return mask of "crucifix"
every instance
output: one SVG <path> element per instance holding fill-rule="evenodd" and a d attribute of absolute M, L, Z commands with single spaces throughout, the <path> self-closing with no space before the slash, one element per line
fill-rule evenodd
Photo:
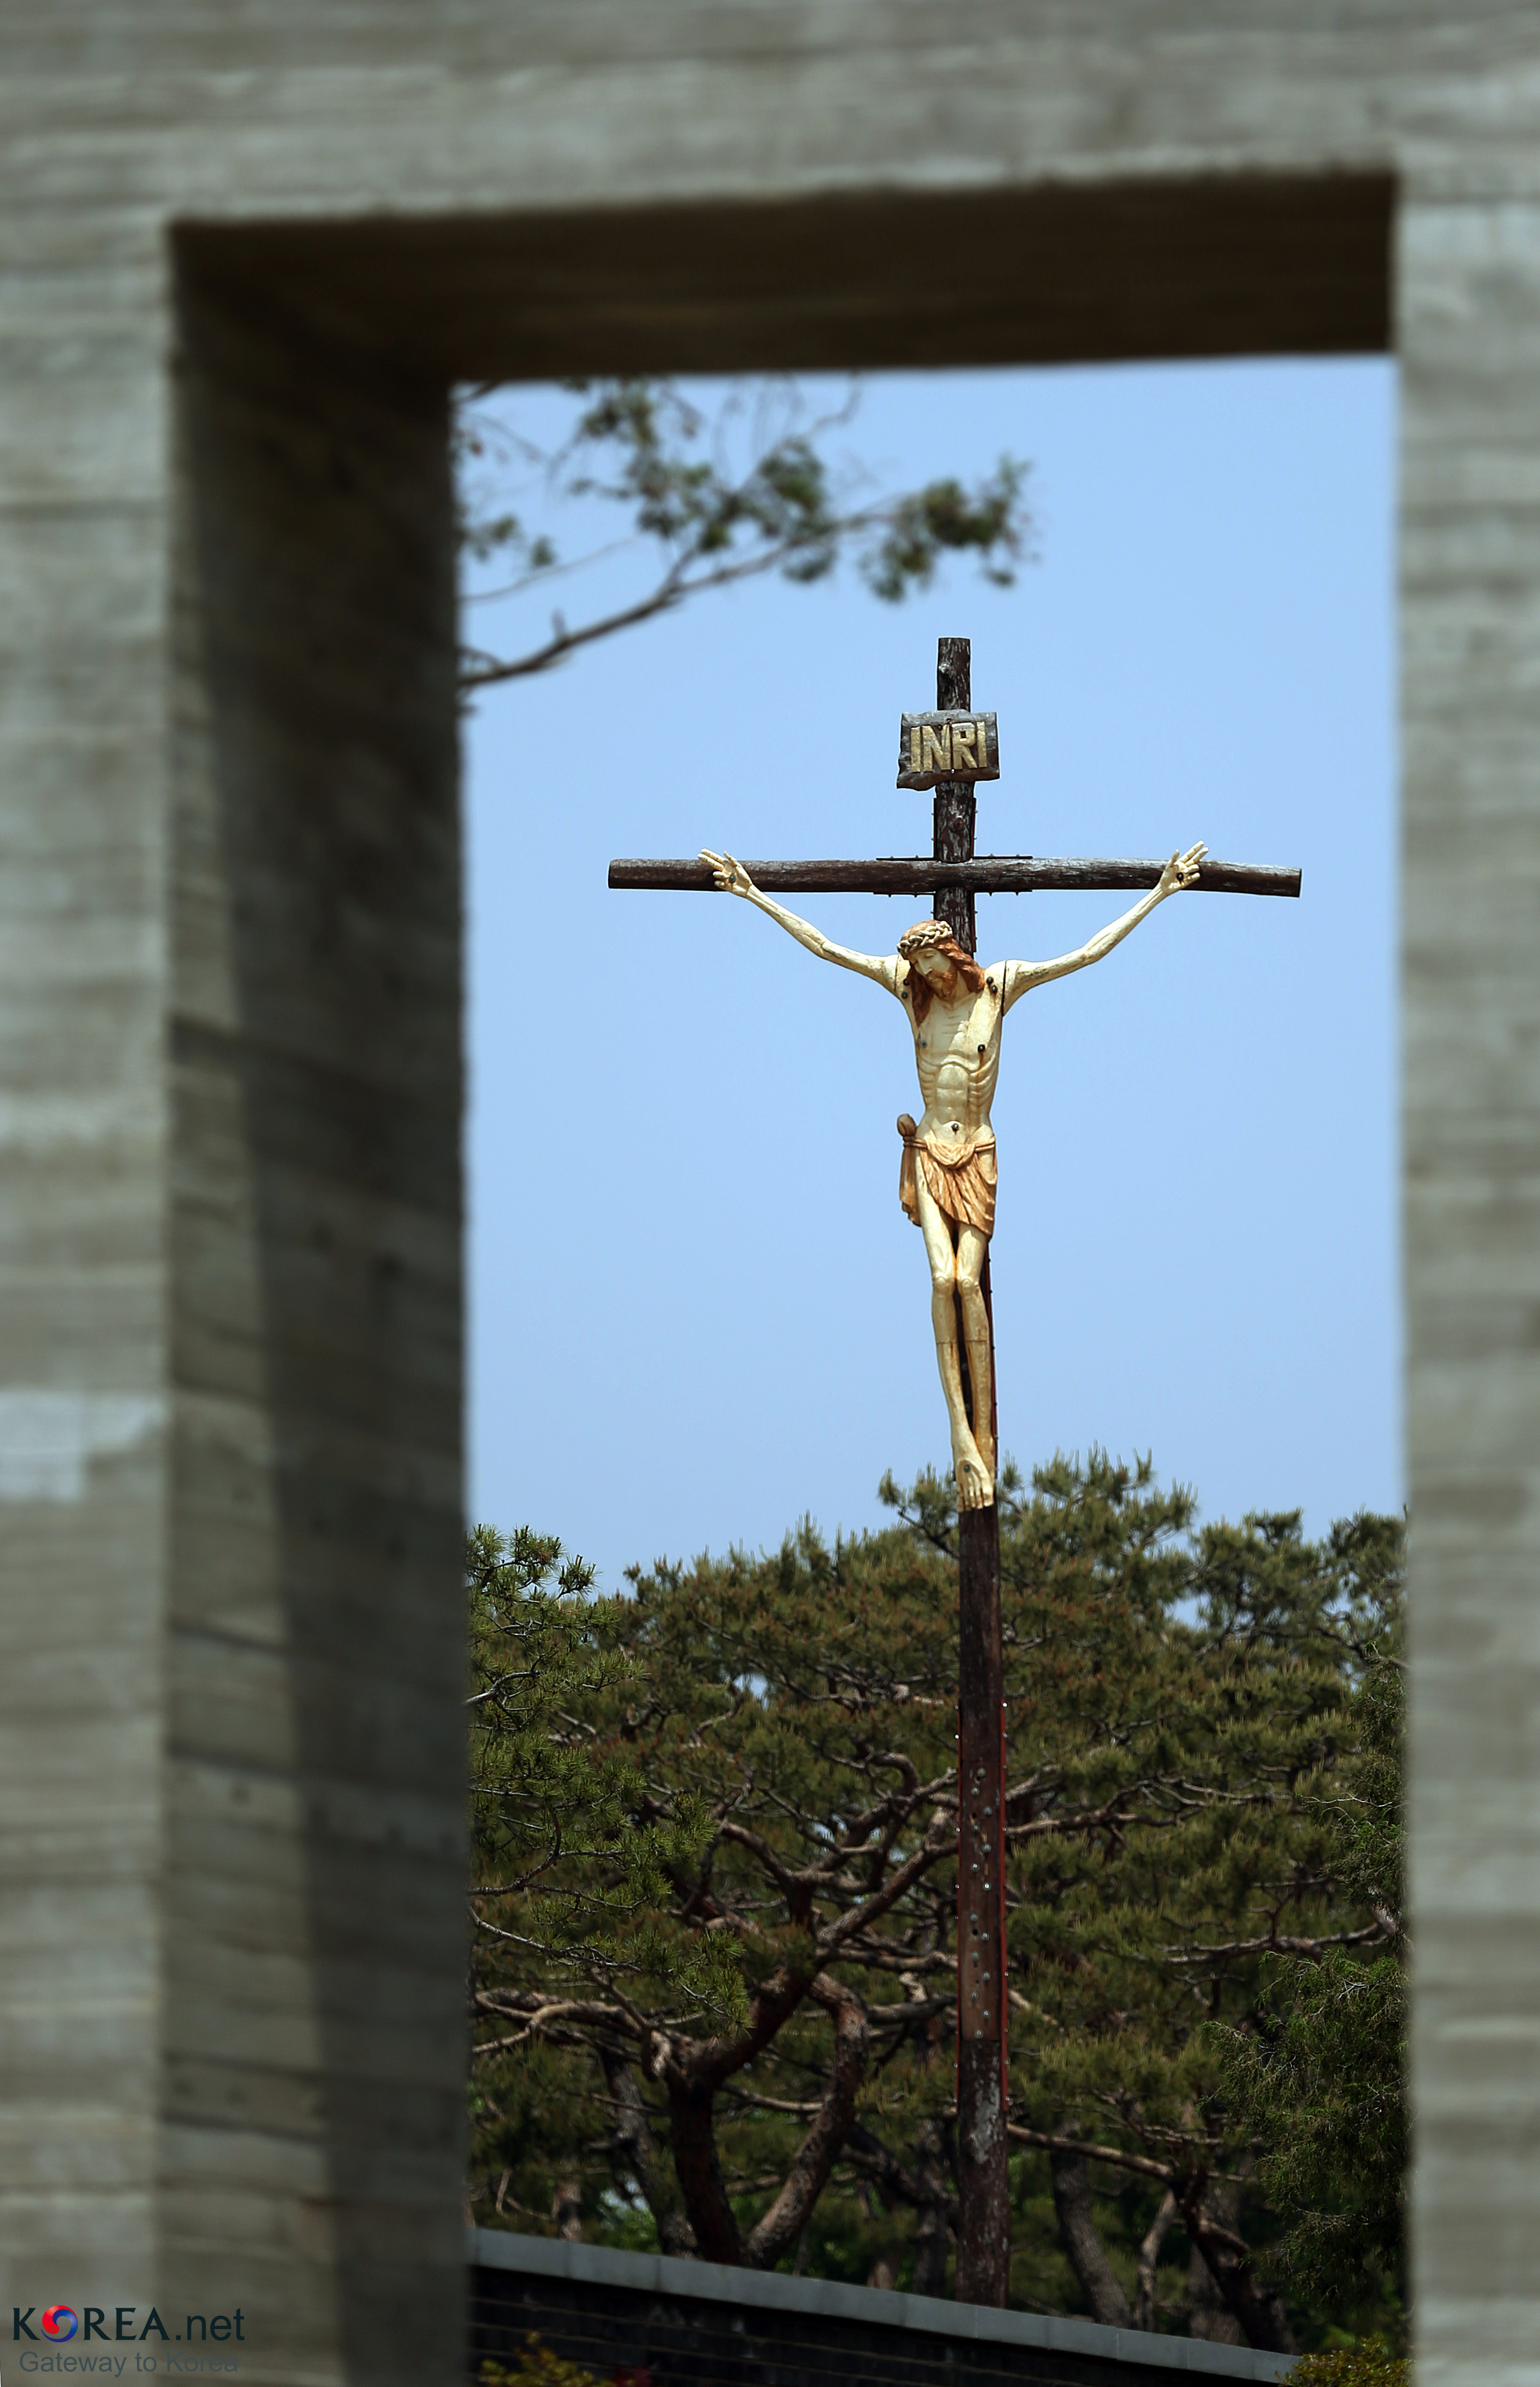
<path fill-rule="evenodd" d="M 969 640 L 939 640 L 936 711 L 901 717 L 898 786 L 934 790 L 932 857 L 748 864 L 708 850 L 696 861 L 613 861 L 611 888 L 722 890 L 755 903 L 813 954 L 873 980 L 905 1005 L 913 1038 L 924 1115 L 901 1115 L 900 1203 L 925 1238 L 938 1364 L 950 1425 L 958 1508 L 959 1634 L 957 1967 L 957 2299 L 1003 2307 L 1007 2300 L 1010 2251 L 1006 2120 L 1009 2091 L 1004 1881 L 1006 1778 L 1001 1630 L 997 1408 L 989 1248 L 994 1224 L 997 1170 L 991 1115 L 1004 1016 L 1026 992 L 1102 959 L 1171 894 L 1189 890 L 1298 896 L 1300 871 L 1214 862 L 1201 842 L 1161 862 L 975 856 L 976 784 L 1000 777 L 997 717 L 972 707 Z M 975 896 L 1054 888 L 1145 890 L 1130 909 L 1075 951 L 1045 962 L 976 962 Z M 930 896 L 935 916 L 904 930 L 892 955 L 870 956 L 837 945 L 775 900 L 779 892 L 823 890 Z"/>

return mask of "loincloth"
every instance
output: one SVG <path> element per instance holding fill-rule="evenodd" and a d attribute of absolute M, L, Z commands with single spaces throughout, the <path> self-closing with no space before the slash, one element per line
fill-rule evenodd
<path fill-rule="evenodd" d="M 976 1129 L 965 1134 L 918 1136 L 914 1120 L 905 1114 L 897 1122 L 903 1142 L 899 1191 L 902 1208 L 914 1224 L 920 1225 L 917 1180 L 922 1172 L 927 1189 L 940 1213 L 956 1227 L 973 1227 L 988 1237 L 993 1234 L 997 1186 L 997 1159 L 994 1135 L 990 1128 Z"/>

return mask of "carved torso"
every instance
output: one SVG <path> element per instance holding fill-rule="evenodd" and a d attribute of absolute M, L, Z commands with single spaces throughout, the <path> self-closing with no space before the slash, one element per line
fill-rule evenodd
<path fill-rule="evenodd" d="M 934 996 L 923 1022 L 915 1020 L 912 1001 L 908 1005 L 915 1037 L 916 1066 L 925 1111 L 918 1127 L 919 1134 L 967 1134 L 989 1126 L 1000 1060 L 1004 972 L 997 968 L 989 974 L 990 982 L 976 997 L 961 987 L 954 997 Z"/>

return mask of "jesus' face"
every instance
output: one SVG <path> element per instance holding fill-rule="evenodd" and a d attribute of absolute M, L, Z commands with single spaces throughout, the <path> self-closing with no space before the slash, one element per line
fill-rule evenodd
<path fill-rule="evenodd" d="M 924 977 L 928 984 L 939 989 L 953 975 L 954 966 L 950 958 L 934 948 L 926 948 L 914 954 L 910 966 Z"/>

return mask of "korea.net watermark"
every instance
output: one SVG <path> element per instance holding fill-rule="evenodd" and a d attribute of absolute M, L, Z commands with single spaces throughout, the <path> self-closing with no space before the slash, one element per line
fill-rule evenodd
<path fill-rule="evenodd" d="M 22 2346 L 8 2367 L 25 2376 L 67 2374 L 107 2379 L 226 2376 L 239 2371 L 238 2346 L 246 2343 L 246 2314 L 238 2307 L 234 2313 L 178 2315 L 182 2327 L 169 2326 L 153 2305 L 141 2324 L 136 2305 L 104 2307 L 56 2305 L 13 2308 L 12 2342 Z"/>

